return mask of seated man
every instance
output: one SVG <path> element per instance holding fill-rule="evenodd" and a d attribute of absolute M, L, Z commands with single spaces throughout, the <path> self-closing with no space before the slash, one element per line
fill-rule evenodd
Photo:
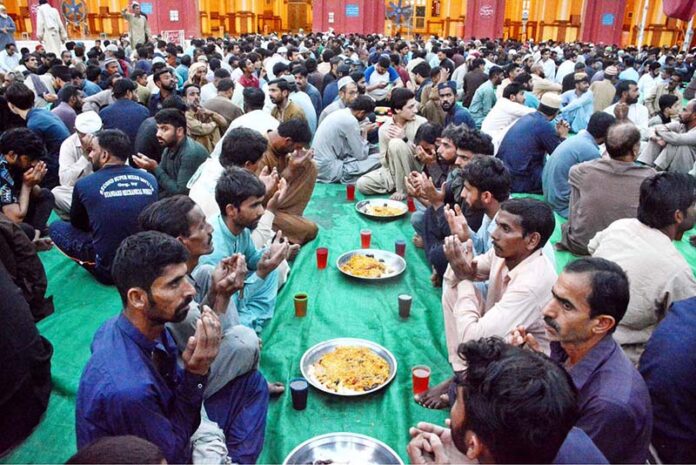
<path fill-rule="evenodd" d="M 47 235 L 47 223 L 55 200 L 49 189 L 38 186 L 47 174 L 46 164 L 40 160 L 45 154 L 44 146 L 39 136 L 29 129 L 25 128 L 15 128 L 4 132 L 0 138 L 0 206 L 4 215 L 10 220 L 20 226 L 29 239 L 42 249 L 50 246 L 50 241 L 39 239 Z"/>
<path fill-rule="evenodd" d="M 560 117 L 567 121 L 572 131 L 578 133 L 588 127 L 590 117 L 593 113 L 594 104 L 593 101 L 593 92 L 589 89 L 590 85 L 587 73 L 574 73 L 574 89 L 564 92 L 561 96 L 561 104 Z"/>
<path fill-rule="evenodd" d="M 497 100 L 495 89 L 502 81 L 504 77 L 503 73 L 503 69 L 497 66 L 493 66 L 489 71 L 488 80 L 479 86 L 474 93 L 469 109 L 470 113 L 478 128 L 480 128 L 482 123 L 495 104 Z"/>
<path fill-rule="evenodd" d="M 643 104 L 638 103 L 639 93 L 636 82 L 631 80 L 620 80 L 616 85 L 616 95 L 618 98 L 615 103 L 604 109 L 604 111 L 615 116 L 618 120 L 631 122 L 638 128 L 641 133 L 642 139 L 647 139 L 648 133 L 649 111 Z"/>
<path fill-rule="evenodd" d="M 279 125 L 278 129 L 268 132 L 268 146 L 257 168 L 257 173 L 268 172 L 277 172 L 278 176 L 286 181 L 287 189 L 274 209 L 275 217 L 273 223 L 273 229 L 282 232 L 289 241 L 296 244 L 304 244 L 312 240 L 316 237 L 318 229 L 315 223 L 303 217 L 302 215 L 311 197 L 316 181 L 317 171 L 311 150 L 304 149 L 311 141 L 312 137 L 307 121 L 298 119 L 292 119 Z M 276 190 L 272 189 L 266 192 L 266 197 L 270 198 Z"/>
<path fill-rule="evenodd" d="M 321 124 L 326 118 L 330 114 L 338 110 L 346 108 L 356 99 L 359 94 L 358 87 L 354 80 L 349 76 L 340 78 L 337 83 L 338 89 L 338 99 L 326 106 L 320 114 L 318 124 Z"/>
<path fill-rule="evenodd" d="M 266 192 L 266 188 L 256 175 L 244 169 L 230 168 L 219 178 L 216 188 L 215 197 L 221 213 L 210 222 L 214 228 L 213 237 L 214 252 L 201 258 L 200 263 L 215 265 L 225 258 L 237 253 L 244 254 L 249 272 L 245 285 L 244 295 L 235 294 L 235 303 L 238 309 L 241 323 L 259 333 L 274 314 L 278 285 L 278 274 L 275 269 L 288 257 L 289 247 L 280 230 L 271 244 L 267 248 L 258 249 L 251 240 L 251 230 L 257 226 L 264 212 L 263 202 Z M 274 195 L 269 202 L 276 202 L 283 196 L 282 187 Z"/>
<path fill-rule="evenodd" d="M 691 100 L 682 110 L 679 115 L 679 121 L 653 127 L 649 141 L 640 154 L 638 161 L 664 171 L 674 171 L 687 174 L 693 167 L 696 162 L 696 100 Z"/>
<path fill-rule="evenodd" d="M 60 185 L 52 189 L 55 201 L 54 208 L 60 217 L 65 219 L 69 218 L 69 214 L 74 186 L 78 180 L 92 173 L 92 168 L 89 158 L 89 153 L 91 149 L 91 140 L 93 135 L 102 129 L 102 122 L 98 114 L 89 110 L 78 115 L 75 121 L 75 132 L 60 145 L 59 172 Z"/>
<path fill-rule="evenodd" d="M 536 111 L 524 105 L 524 91 L 521 85 L 517 83 L 511 83 L 505 89 L 502 94 L 483 121 L 481 125 L 481 130 L 491 136 L 496 151 L 510 127 L 522 117 Z"/>
<path fill-rule="evenodd" d="M 414 145 L 416 132 L 421 125 L 428 120 L 417 115 L 418 103 L 413 92 L 405 87 L 392 90 L 390 103 L 393 113 L 392 119 L 385 122 L 379 129 L 379 146 L 381 167 L 360 177 L 355 185 L 360 192 L 367 195 L 392 193 L 391 200 L 404 200 L 406 196 L 406 188 L 404 178 L 413 171 L 421 172 L 424 166 L 416 159 Z"/>
<path fill-rule="evenodd" d="M 544 93 L 537 111 L 522 117 L 508 130 L 499 147 L 497 155 L 505 164 L 512 177 L 512 193 L 542 193 L 542 173 L 547 153 L 551 154 L 567 135 L 569 130 L 568 124 L 561 120 L 554 126 L 550 123 L 557 115 L 560 105 L 560 97 L 552 93 Z"/>
<path fill-rule="evenodd" d="M 133 160 L 136 166 L 153 174 L 157 180 L 160 188 L 159 193 L 160 198 L 180 194 L 188 194 L 187 184 L 200 165 L 208 158 L 208 151 L 200 144 L 188 136 L 185 116 L 179 110 L 168 108 L 159 111 L 154 117 L 157 124 L 157 138 L 161 146 L 165 147 L 160 163 L 142 154 L 133 155 Z"/>
<path fill-rule="evenodd" d="M 459 344 L 484 337 L 496 336 L 503 337 L 520 325 L 525 327 L 527 331 L 546 341 L 541 312 L 550 297 L 550 291 L 556 278 L 554 267 L 542 253 L 542 249 L 553 232 L 555 224 L 552 210 L 544 203 L 531 199 L 511 199 L 502 203 L 496 219 L 496 228 L 491 234 L 493 247 L 487 252 L 474 258 L 472 240 L 462 243 L 456 235 L 450 236 L 445 240 L 444 251 L 450 264 L 444 276 L 442 300 L 446 340 L 449 360 L 455 372 L 464 371 L 466 367 L 456 353 Z M 447 404 L 446 394 L 450 380 L 446 381 L 415 397 L 416 401 L 429 408 L 444 408 Z M 489 285 L 486 296 L 473 284 L 478 281 L 488 281 Z"/>
<path fill-rule="evenodd" d="M 659 324 L 652 335 L 640 360 L 639 370 L 646 382 L 653 403 L 653 429 L 651 442 L 662 463 L 696 463 L 696 401 L 694 397 L 693 382 L 696 377 L 696 353 L 692 349 L 696 344 L 696 297 L 673 303 L 664 318 Z"/>
<path fill-rule="evenodd" d="M 457 104 L 457 83 L 454 81 L 441 82 L 437 85 L 437 89 L 441 109 L 445 113 L 444 126 L 451 124 L 459 125 L 464 124 L 470 128 L 475 129 L 476 125 L 467 108 Z"/>
<path fill-rule="evenodd" d="M 559 463 L 608 463 L 589 437 L 581 430 L 573 426 L 577 414 L 576 393 L 568 376 L 562 368 L 544 356 L 504 344 L 500 339 L 490 337 L 461 344 L 458 349 L 458 355 L 468 367 L 467 375 L 457 377 L 451 410 L 451 423 L 447 429 L 431 423 L 420 422 L 409 431 L 412 438 L 406 449 L 412 464 L 439 463 L 443 464 L 490 463 Z"/>
<path fill-rule="evenodd" d="M 637 218 L 618 219 L 605 229 L 597 233 L 589 243 L 588 250 L 593 256 L 607 259 L 617 263 L 628 275 L 631 296 L 626 314 L 618 325 L 614 337 L 632 362 L 636 365 L 652 332 L 666 313 L 672 302 L 696 296 L 696 280 L 688 263 L 674 245 L 673 241 L 681 241 L 684 233 L 692 228 L 696 220 L 696 179 L 685 173 L 660 173 L 642 181 Z"/>
<path fill-rule="evenodd" d="M 614 117 L 604 112 L 596 112 L 590 119 L 586 130 L 582 130 L 574 137 L 569 138 L 558 145 L 545 164 L 542 175 L 542 183 L 544 194 L 544 200 L 561 216 L 565 218 L 569 217 L 570 187 L 568 179 L 570 169 L 576 165 L 599 158 L 601 154 L 599 146 L 604 144 L 609 127 L 616 122 Z"/>
<path fill-rule="evenodd" d="M 579 416 L 575 424 L 588 434 L 610 463 L 646 463 L 652 428 L 652 411 L 649 394 L 644 381 L 611 335 L 624 315 L 629 301 L 629 284 L 626 275 L 618 265 L 607 260 L 593 257 L 579 259 L 568 264 L 553 286 L 553 297 L 543 311 L 548 337 L 552 342 L 551 357 L 565 366 L 578 390 Z M 520 327 L 513 333 L 512 342 L 516 344 L 524 343 L 531 349 L 540 348 L 535 338 Z"/>
<path fill-rule="evenodd" d="M 52 387 L 51 374 L 51 360 L 53 348 L 50 342 L 41 336 L 36 326 L 29 306 L 22 293 L 5 267 L 0 261 L 0 292 L 3 297 L 0 302 L 0 338 L 4 347 L 0 354 L 0 362 L 3 368 L 0 385 L 0 456 L 10 450 L 30 435 L 39 422 L 47 408 Z"/>
<path fill-rule="evenodd" d="M 369 145 L 367 141 L 367 134 L 378 126 L 365 118 L 374 111 L 375 103 L 369 96 L 360 95 L 346 109 L 334 111 L 319 125 L 312 144 L 315 154 L 318 172 L 317 181 L 325 183 L 341 182 L 345 184 L 355 182 L 361 175 L 380 167 L 379 154 L 369 154 Z"/>
<path fill-rule="evenodd" d="M 634 218 L 637 211 L 640 186 L 644 179 L 656 173 L 652 168 L 635 164 L 634 162 L 640 150 L 640 132 L 631 122 L 615 123 L 609 128 L 605 143 L 610 158 L 601 158 L 571 167 L 569 174 L 570 197 L 568 222 L 562 225 L 562 237 L 556 246 L 559 250 L 567 250 L 577 255 L 589 255 L 587 245 L 596 233 L 606 228 L 613 222 L 622 218 Z"/>
<path fill-rule="evenodd" d="M 175 340 L 180 351 L 184 351 L 189 338 L 194 335 L 204 305 L 208 305 L 219 316 L 223 338 L 220 353 L 211 366 L 208 384 L 204 396 L 207 399 L 233 379 L 258 368 L 260 351 L 259 338 L 253 330 L 239 324 L 239 315 L 231 296 L 242 289 L 246 273 L 246 265 L 244 256 L 238 253 L 221 261 L 214 267 L 210 265 L 198 266 L 201 257 L 213 252 L 212 234 L 214 229 L 206 220 L 200 207 L 187 196 L 178 195 L 164 199 L 150 205 L 140 213 L 138 220 L 141 231 L 157 231 L 176 238 L 186 247 L 188 253 L 187 268 L 187 277 L 195 287 L 196 293 L 185 319 L 177 323 L 168 323 L 167 326 Z M 278 383 L 268 386 L 272 394 L 283 392 L 284 388 L 282 384 Z"/>
<path fill-rule="evenodd" d="M 195 288 L 186 277 L 188 254 L 182 242 L 162 233 L 147 230 L 124 240 L 114 259 L 113 276 L 124 307 L 120 315 L 107 321 L 96 333 L 92 343 L 92 355 L 81 377 L 76 402 L 76 429 L 78 450 L 101 437 L 132 434 L 152 442 L 160 448 L 169 463 L 191 463 L 192 455 L 197 452 L 196 440 L 191 448 L 192 436 L 200 426 L 207 426 L 207 430 L 222 430 L 231 460 L 237 463 L 254 463 L 262 449 L 269 389 L 263 377 L 256 369 L 236 377 L 206 399 L 205 395 L 211 366 L 219 355 L 222 334 L 220 321 L 216 313 L 205 306 L 193 336 L 189 339 L 184 351 L 180 353 L 166 323 L 184 321 L 196 293 Z M 205 413 L 219 428 L 206 419 L 201 424 L 202 406 Z M 183 367 L 176 362 L 180 357 Z"/>
<path fill-rule="evenodd" d="M 93 274 L 101 283 L 112 284 L 111 265 L 116 251 L 123 239 L 137 232 L 137 216 L 148 205 L 157 200 L 157 182 L 152 175 L 126 165 L 130 144 L 127 136 L 121 130 L 102 130 L 94 136 L 91 143 L 90 159 L 94 173 L 80 180 L 75 184 L 70 213 L 70 221 L 57 221 L 51 224 L 49 228 L 51 238 L 58 248 Z"/>

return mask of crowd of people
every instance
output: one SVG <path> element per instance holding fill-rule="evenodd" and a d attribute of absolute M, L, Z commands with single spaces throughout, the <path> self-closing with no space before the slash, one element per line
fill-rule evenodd
<path fill-rule="evenodd" d="M 533 42 L 321 33 L 196 39 L 176 45 L 153 35 L 137 2 L 122 13 L 130 32 L 114 40 L 68 41 L 58 13 L 41 0 L 40 46 L 18 48 L 4 7 L 0 6 L 0 232 L 4 372 L 0 400 L 0 454 L 18 445 L 42 419 L 51 390 L 51 343 L 40 335 L 34 324 L 55 311 L 38 251 L 57 248 L 103 284 L 116 286 L 124 309 L 94 334 L 91 357 L 79 381 L 75 420 L 78 452 L 68 463 L 255 463 L 263 447 L 269 396 L 283 394 L 284 384 L 267 381 L 259 369 L 260 333 L 272 318 L 298 249 L 315 239 L 319 226 L 303 215 L 317 182 L 352 184 L 363 194 L 415 200 L 413 244 L 421 249 L 433 273 L 420 277 L 442 295 L 443 334 L 452 375 L 413 399 L 427 408 L 452 410 L 448 426 L 420 423 L 411 428 L 408 455 L 413 463 L 680 463 L 696 462 L 696 318 L 696 280 L 689 264 L 675 246 L 696 223 L 696 83 L 694 54 L 667 47 L 618 47 L 583 43 Z M 566 219 L 557 248 L 578 255 L 557 275 L 552 237 L 558 216 Z"/>

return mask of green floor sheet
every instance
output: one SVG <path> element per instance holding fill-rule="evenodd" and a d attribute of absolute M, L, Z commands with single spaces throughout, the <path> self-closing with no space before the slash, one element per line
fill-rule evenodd
<path fill-rule="evenodd" d="M 259 463 L 280 463 L 297 444 L 316 435 L 331 432 L 354 432 L 370 435 L 387 443 L 407 462 L 405 450 L 408 439 L 408 428 L 420 420 L 442 423 L 447 416 L 447 412 L 426 410 L 412 401 L 410 367 L 425 363 L 433 368 L 432 381 L 442 381 L 448 374 L 440 298 L 441 290 L 430 287 L 430 273 L 422 251 L 414 248 L 410 240 L 414 232 L 407 217 L 391 222 L 372 221 L 356 213 L 352 202 L 345 201 L 345 187 L 333 185 L 318 185 L 305 214 L 321 226 L 317 239 L 303 248 L 295 261 L 288 281 L 280 292 L 275 316 L 262 334 L 263 343 L 261 370 L 269 380 L 285 382 L 300 374 L 299 361 L 305 350 L 323 340 L 339 337 L 356 337 L 368 339 L 384 346 L 394 354 L 398 363 L 397 375 L 391 384 L 379 392 L 360 398 L 346 398 L 331 396 L 310 388 L 307 411 L 292 410 L 289 393 L 271 401 L 269 408 L 265 444 Z M 52 365 L 54 388 L 47 413 L 33 434 L 17 449 L 3 458 L 2 463 L 63 463 L 75 450 L 74 414 L 76 393 L 81 372 L 90 355 L 90 343 L 94 333 L 103 322 L 120 311 L 120 300 L 115 288 L 100 285 L 85 271 L 54 249 L 41 255 L 49 280 L 49 291 L 55 298 L 56 313 L 38 324 L 41 332 L 55 347 Z M 400 277 L 385 283 L 365 284 L 350 280 L 340 274 L 334 263 L 341 253 L 360 247 L 359 231 L 364 228 L 372 229 L 372 247 L 393 251 L 395 238 L 407 239 L 407 271 Z M 300 291 L 309 293 L 307 318 L 294 318 L 292 295 Z M 413 295 L 413 307 L 409 320 L 401 320 L 398 315 L 397 295 L 405 292 Z M 329 247 L 329 267 L 324 270 L 316 270 L 314 250 L 319 246 Z M 692 265 L 696 264 L 696 250 L 685 240 L 677 245 Z M 567 253 L 556 253 L 557 265 L 559 269 L 573 257 Z M 556 242 L 560 237 L 560 221 L 551 241 Z"/>

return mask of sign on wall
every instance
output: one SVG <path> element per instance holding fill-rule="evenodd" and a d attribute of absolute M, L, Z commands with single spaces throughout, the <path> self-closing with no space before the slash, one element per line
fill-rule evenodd
<path fill-rule="evenodd" d="M 346 4 L 345 11 L 346 17 L 358 17 L 359 15 L 359 5 L 357 4 Z"/>
<path fill-rule="evenodd" d="M 170 30 L 166 31 L 162 31 L 162 40 L 168 43 L 173 43 L 177 45 L 184 45 L 184 41 L 185 37 L 184 30 Z"/>
<path fill-rule="evenodd" d="M 152 14 L 153 10 L 153 4 L 148 2 L 144 2 L 140 4 L 141 10 L 142 13 L 148 15 Z"/>

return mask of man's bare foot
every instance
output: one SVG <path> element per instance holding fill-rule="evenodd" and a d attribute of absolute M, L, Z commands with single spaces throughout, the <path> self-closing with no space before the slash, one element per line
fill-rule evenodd
<path fill-rule="evenodd" d="M 33 243 L 35 248 L 37 252 L 50 250 L 53 246 L 54 244 L 50 238 L 48 237 L 42 237 L 44 238 L 39 238 L 34 240 Z"/>
<path fill-rule="evenodd" d="M 436 288 L 438 288 L 442 287 L 442 277 L 436 272 L 438 271 L 433 270 L 433 271 L 430 278 L 432 286 Z"/>
<path fill-rule="evenodd" d="M 407 194 L 400 192 L 394 192 L 390 197 L 391 200 L 400 201 L 402 201 L 406 199 L 407 198 Z"/>
<path fill-rule="evenodd" d="M 415 401 L 426 408 L 435 409 L 444 409 L 450 406 L 448 392 L 451 379 L 448 379 L 443 382 L 435 386 L 420 394 L 414 396 Z"/>
<path fill-rule="evenodd" d="M 412 240 L 415 247 L 420 248 L 424 248 L 424 242 L 422 238 L 419 234 L 415 233 Z"/>
<path fill-rule="evenodd" d="M 279 382 L 269 382 L 268 385 L 269 393 L 271 397 L 277 397 L 283 394 L 285 390 L 285 387 L 283 383 Z"/>

